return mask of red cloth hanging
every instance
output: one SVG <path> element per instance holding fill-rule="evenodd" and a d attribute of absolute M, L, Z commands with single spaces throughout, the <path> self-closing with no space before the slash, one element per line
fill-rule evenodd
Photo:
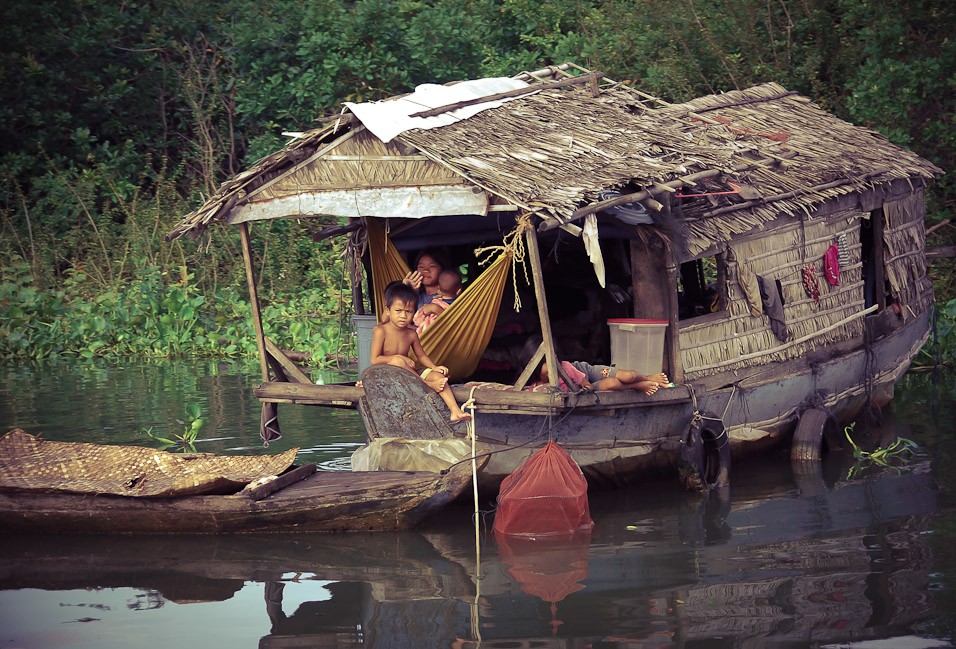
<path fill-rule="evenodd" d="M 824 264 L 825 276 L 829 284 L 833 286 L 839 285 L 840 281 L 840 250 L 837 244 L 832 244 L 826 251 L 824 257 Z"/>

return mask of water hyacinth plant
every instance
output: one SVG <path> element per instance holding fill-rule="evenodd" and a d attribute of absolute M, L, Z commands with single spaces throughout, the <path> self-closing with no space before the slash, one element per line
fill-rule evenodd
<path fill-rule="evenodd" d="M 845 435 L 853 450 L 853 456 L 856 462 L 848 471 L 847 480 L 856 477 L 872 466 L 891 468 L 899 472 L 899 465 L 907 462 L 914 456 L 918 447 L 914 441 L 905 438 L 899 437 L 887 447 L 880 447 L 872 451 L 865 451 L 856 444 L 850 434 L 855 426 L 855 422 L 844 429 Z"/>
<path fill-rule="evenodd" d="M 182 432 L 173 434 L 172 438 L 163 437 L 152 432 L 152 428 L 142 429 L 144 434 L 162 444 L 161 449 L 166 450 L 174 447 L 183 452 L 195 452 L 194 444 L 206 421 L 201 416 L 201 409 L 199 404 L 193 402 L 186 405 L 185 410 L 185 419 L 176 419 L 177 423 L 183 427 Z"/>

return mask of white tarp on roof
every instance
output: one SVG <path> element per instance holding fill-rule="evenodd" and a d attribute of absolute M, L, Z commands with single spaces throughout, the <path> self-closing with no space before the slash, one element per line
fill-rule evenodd
<path fill-rule="evenodd" d="M 432 84 L 420 84 L 413 93 L 404 97 L 376 102 L 359 103 L 345 102 L 345 104 L 370 132 L 386 143 L 406 130 L 435 128 L 449 125 L 468 118 L 486 109 L 497 107 L 510 99 L 485 102 L 464 107 L 432 117 L 411 117 L 412 114 L 462 101 L 527 87 L 528 83 L 508 78 L 487 78 L 461 82 L 451 86 Z"/>

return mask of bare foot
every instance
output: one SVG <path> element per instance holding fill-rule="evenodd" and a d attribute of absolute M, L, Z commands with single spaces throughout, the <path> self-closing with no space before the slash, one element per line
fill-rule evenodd
<path fill-rule="evenodd" d="M 640 381 L 634 384 L 635 388 L 636 389 L 641 391 L 647 395 L 652 395 L 659 389 L 660 385 L 655 381 L 650 380 L 648 381 Z"/>
<path fill-rule="evenodd" d="M 665 386 L 670 383 L 670 381 L 664 372 L 662 372 L 649 377 L 648 378 L 649 381 L 653 381 L 661 386 Z"/>
<path fill-rule="evenodd" d="M 355 383 L 355 387 L 360 388 L 364 387 L 363 386 L 363 382 L 360 380 Z"/>
<path fill-rule="evenodd" d="M 451 417 L 452 422 L 462 421 L 466 421 L 472 419 L 472 415 L 459 410 L 459 413 L 453 413 Z"/>

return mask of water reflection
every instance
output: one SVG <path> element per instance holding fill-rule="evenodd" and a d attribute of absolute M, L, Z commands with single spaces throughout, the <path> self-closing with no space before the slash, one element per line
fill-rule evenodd
<path fill-rule="evenodd" d="M 925 539 L 938 503 L 927 463 L 904 475 L 886 475 L 877 480 L 840 484 L 826 494 L 803 498 L 793 486 L 787 495 L 768 499 L 760 485 L 697 501 L 651 489 L 608 495 L 591 508 L 596 525 L 589 538 L 545 542 L 482 536 L 481 579 L 476 586 L 475 541 L 465 508 L 454 510 L 441 522 L 418 531 L 393 534 L 282 535 L 259 537 L 5 537 L 0 540 L 0 602 L 6 602 L 17 589 L 90 592 L 82 617 L 101 618 L 95 607 L 100 589 L 132 588 L 137 592 L 124 614 L 145 617 L 172 603 L 197 607 L 233 600 L 246 591 L 244 613 L 262 626 L 259 647 L 471 647 L 517 647 L 540 646 L 615 648 L 685 645 L 711 639 L 711 646 L 794 646 L 901 635 L 935 612 L 929 589 L 933 557 Z M 7 638 L 30 647 L 30 636 L 14 621 L 4 621 Z M 120 646 L 119 635 L 100 630 L 101 647 Z M 38 616 L 64 613 L 52 599 Z M 247 636 L 221 645 L 249 644 Z"/>
<path fill-rule="evenodd" d="M 0 537 L 0 638 L 8 647 L 86 647 L 101 649 L 132 646 L 273 647 L 477 648 L 558 647 L 569 649 L 631 649 L 653 647 L 807 647 L 926 633 L 945 636 L 956 610 L 956 530 L 953 526 L 956 446 L 947 424 L 956 410 L 952 387 L 922 386 L 917 376 L 915 388 L 901 390 L 880 427 L 856 430 L 859 444 L 880 445 L 902 436 L 917 440 L 927 453 L 904 473 L 877 469 L 848 482 L 846 458 L 793 468 L 785 458 L 735 466 L 731 488 L 704 496 L 683 494 L 670 482 L 589 495 L 594 527 L 589 539 L 531 544 L 493 538 L 490 515 L 484 518 L 480 538 L 480 580 L 469 507 L 453 509 L 414 533 L 229 537 Z M 55 440 L 142 443 L 136 432 L 141 425 L 169 426 L 190 399 L 201 403 L 212 422 L 203 450 L 235 452 L 261 451 L 257 431 L 259 412 L 248 371 L 230 365 L 202 364 L 66 366 L 4 370 L 0 378 L 0 424 L 21 426 Z M 348 454 L 365 437 L 355 412 L 281 408 L 284 438 L 268 448 L 275 453 L 294 446 L 326 468 L 347 468 Z M 936 411 L 946 423 L 926 419 Z"/>
<path fill-rule="evenodd" d="M 348 470 L 350 453 L 364 442 L 365 434 L 359 417 L 355 411 L 282 406 L 278 409 L 284 437 L 264 450 L 259 435 L 260 404 L 253 393 L 258 373 L 257 365 L 209 361 L 100 363 L 50 363 L 24 368 L 0 367 L 0 435 L 16 426 L 51 440 L 154 446 L 158 445 L 141 431 L 146 428 L 167 437 L 182 430 L 185 404 L 198 403 L 206 423 L 196 444 L 197 451 L 227 454 L 278 453 L 298 446 L 301 462 L 312 462 L 327 470 Z M 330 382 L 343 377 L 328 374 L 315 377 Z"/>

